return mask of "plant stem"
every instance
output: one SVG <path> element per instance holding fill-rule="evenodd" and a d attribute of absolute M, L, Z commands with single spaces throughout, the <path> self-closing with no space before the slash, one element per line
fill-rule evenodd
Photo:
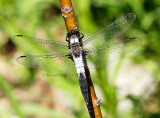
<path fill-rule="evenodd" d="M 61 9 L 62 15 L 64 19 L 66 26 L 66 28 L 68 32 L 72 30 L 79 30 L 78 28 L 78 24 L 75 17 L 74 11 L 73 9 L 71 0 L 60 0 L 61 5 Z M 92 82 L 91 75 L 90 77 L 90 72 L 88 68 L 85 68 L 86 76 L 88 87 L 90 93 L 88 97 L 90 97 L 91 101 L 87 103 L 86 102 L 87 108 L 88 108 L 91 103 L 92 108 L 93 106 L 94 111 L 92 112 L 89 111 L 91 118 L 102 118 L 102 116 L 100 108 L 100 103 L 98 103 L 98 101 L 97 97 L 95 93 L 94 86 Z"/>

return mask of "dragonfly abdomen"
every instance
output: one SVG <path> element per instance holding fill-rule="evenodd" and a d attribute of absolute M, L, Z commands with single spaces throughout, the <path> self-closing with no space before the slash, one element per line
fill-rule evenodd
<path fill-rule="evenodd" d="M 73 58 L 75 65 L 77 73 L 77 74 L 82 73 L 84 73 L 85 72 L 84 65 L 82 57 L 82 54 L 81 56 L 77 58 Z"/>

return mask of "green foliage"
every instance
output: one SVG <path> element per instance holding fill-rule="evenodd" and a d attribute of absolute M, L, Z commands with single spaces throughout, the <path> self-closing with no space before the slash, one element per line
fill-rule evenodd
<path fill-rule="evenodd" d="M 26 117 L 23 112 L 21 108 L 20 103 L 19 105 L 16 99 L 15 100 L 13 93 L 11 91 L 12 89 L 8 82 L 7 82 L 5 77 L 4 79 L 4 77 L 0 75 L 0 85 L 5 94 L 9 100 L 11 104 L 14 111 L 14 113 L 15 111 L 18 116 L 19 114 L 19 117 L 24 118 Z M 4 115 L 3 113 L 0 114 L 5 117 L 8 115 Z"/>
<path fill-rule="evenodd" d="M 32 87 L 37 79 L 43 78 L 41 77 L 37 76 L 40 72 L 29 67 L 25 67 L 15 64 L 15 57 L 20 54 L 31 54 L 31 51 L 37 50 L 40 53 L 45 53 L 44 48 L 37 45 L 31 45 L 27 48 L 26 43 L 19 42 L 12 39 L 13 35 L 22 34 L 28 36 L 35 36 L 38 38 L 45 38 L 51 40 L 65 41 L 66 31 L 64 22 L 61 13 L 59 0 L 0 0 L 0 56 L 4 58 L 0 59 L 7 63 L 10 68 L 10 70 L 4 70 L 8 73 L 12 70 L 15 77 L 5 76 L 6 78 L 0 75 L 0 86 L 7 99 L 9 100 L 12 105 L 9 111 L 0 112 L 0 117 L 6 118 L 14 115 L 15 114 L 21 118 L 31 116 L 37 117 L 42 116 L 46 118 L 55 117 L 73 117 L 80 118 L 89 117 L 85 107 L 83 99 L 81 95 L 76 77 L 69 77 L 63 73 L 58 78 L 51 75 L 47 76 L 45 81 L 57 91 L 66 99 L 68 100 L 65 105 L 62 101 L 62 106 L 69 110 L 66 115 L 65 110 L 59 111 L 50 108 L 46 108 L 36 103 L 31 102 L 27 103 L 19 102 L 15 99 L 16 95 L 11 92 L 17 89 L 24 89 Z M 122 37 L 138 37 L 143 40 L 143 44 L 131 58 L 137 63 L 153 74 L 157 83 L 160 81 L 160 60 L 159 62 L 160 54 L 160 37 L 159 33 L 160 29 L 160 0 L 119 0 L 121 1 L 113 0 L 74 0 L 74 7 L 77 14 L 77 18 L 80 31 L 85 34 L 90 34 L 101 28 L 108 25 L 124 14 L 127 13 L 134 13 L 137 15 L 137 19 Z M 160 116 L 160 112 L 152 113 L 146 110 L 147 101 L 141 102 L 145 98 L 141 97 L 127 96 L 128 97 L 123 99 L 132 101 L 133 106 L 124 113 L 119 113 L 118 108 L 118 104 L 122 101 L 117 98 L 118 90 L 115 83 L 124 60 L 124 55 L 122 55 L 115 68 L 112 77 L 110 77 L 108 68 L 98 69 L 92 74 L 94 84 L 99 87 L 103 97 L 101 106 L 103 117 L 116 118 L 118 117 L 123 118 L 148 118 L 146 117 L 156 118 L 156 116 Z M 8 80 L 18 78 L 14 84 Z M 158 99 L 156 103 L 160 110 L 160 99 Z M 44 69 L 48 70 L 49 69 L 53 71 L 49 66 Z M 61 101 L 57 99 L 59 105 Z M 27 44 L 31 42 L 26 40 Z M 52 68 L 56 68 L 54 64 Z M 156 94 L 153 98 L 157 98 Z M 56 95 L 53 97 L 57 98 Z"/>

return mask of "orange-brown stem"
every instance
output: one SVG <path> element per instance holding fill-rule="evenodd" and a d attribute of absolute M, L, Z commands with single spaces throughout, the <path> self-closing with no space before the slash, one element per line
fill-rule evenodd
<path fill-rule="evenodd" d="M 77 22 L 75 17 L 74 10 L 72 6 L 71 0 L 60 0 L 61 5 L 61 9 L 62 15 L 64 19 L 66 26 L 67 32 L 71 31 L 72 30 L 77 30 L 79 31 Z M 94 110 L 94 114 L 95 118 L 102 118 L 102 115 L 100 110 L 100 106 L 97 102 L 97 104 L 95 104 L 97 100 L 97 99 L 94 88 L 91 78 L 89 69 L 87 69 L 85 70 L 87 74 L 86 75 L 86 76 L 88 80 L 87 80 L 88 82 L 91 95 L 92 103 Z"/>
<path fill-rule="evenodd" d="M 95 92 L 93 82 L 92 84 L 92 79 L 91 78 L 89 69 L 85 69 L 86 73 L 88 74 L 86 75 L 89 82 L 90 87 L 90 91 L 92 100 L 92 103 L 95 105 L 93 105 L 95 116 L 95 118 L 102 118 L 102 116 L 100 108 L 100 103 L 95 104 L 98 99 Z"/>
<path fill-rule="evenodd" d="M 78 30 L 78 24 L 77 24 L 75 16 L 73 7 L 72 6 L 71 0 L 60 0 L 61 4 L 61 9 L 62 15 L 64 19 L 68 33 L 70 30 Z"/>

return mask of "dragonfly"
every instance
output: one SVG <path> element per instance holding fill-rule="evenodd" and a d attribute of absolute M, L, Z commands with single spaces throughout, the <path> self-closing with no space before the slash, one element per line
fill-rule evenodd
<path fill-rule="evenodd" d="M 29 52 L 34 55 L 30 55 L 20 56 L 17 58 L 17 62 L 21 64 L 32 66 L 36 67 L 40 65 L 42 67 L 48 64 L 48 66 L 55 65 L 50 68 L 56 76 L 59 72 L 60 74 L 62 70 L 67 72 L 67 74 L 73 73 L 77 73 L 78 78 L 81 90 L 84 97 L 85 102 L 88 103 L 89 100 L 88 95 L 88 87 L 86 77 L 86 68 L 90 69 L 94 68 L 103 67 L 118 59 L 121 52 L 127 53 L 132 51 L 141 45 L 142 41 L 140 38 L 136 37 L 120 40 L 118 40 L 120 35 L 127 30 L 130 26 L 135 20 L 137 16 L 133 13 L 127 13 L 119 18 L 111 24 L 96 32 L 86 37 L 80 32 L 76 30 L 72 30 L 68 32 L 66 38 L 66 42 L 63 42 L 51 40 L 44 40 L 22 35 L 17 35 L 13 38 L 19 43 L 23 43 L 25 49 L 29 49 L 30 51 Z M 33 47 L 34 44 L 35 48 L 35 49 L 29 47 Z M 92 111 L 91 107 L 88 109 Z M 43 50 L 39 52 L 39 49 Z M 66 69 L 65 65 L 68 65 Z M 33 53 L 36 52 L 36 54 Z M 46 47 L 44 48 L 41 47 Z M 45 50 L 50 50 L 48 51 Z"/>

